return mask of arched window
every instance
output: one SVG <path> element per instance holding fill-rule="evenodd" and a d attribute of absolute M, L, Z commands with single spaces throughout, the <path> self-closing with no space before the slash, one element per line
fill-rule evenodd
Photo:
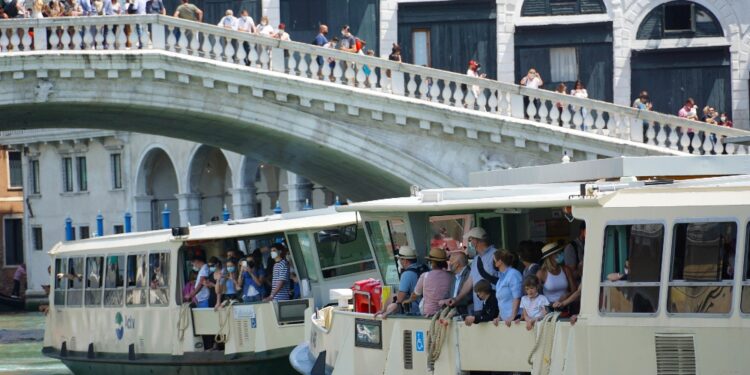
<path fill-rule="evenodd" d="M 587 14 L 606 13 L 606 8 L 602 0 L 525 0 L 520 14 L 524 17 L 545 16 L 573 15 L 582 14 Z"/>
<path fill-rule="evenodd" d="M 713 14 L 702 5 L 689 1 L 678 0 L 662 4 L 653 9 L 644 19 L 638 28 L 637 40 L 657 39 L 712 37 L 720 37 L 724 35 L 720 22 Z"/>

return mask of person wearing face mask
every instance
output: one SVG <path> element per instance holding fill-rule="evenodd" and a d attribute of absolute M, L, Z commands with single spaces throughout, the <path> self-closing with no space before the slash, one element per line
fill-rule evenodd
<path fill-rule="evenodd" d="M 453 275 L 453 279 L 449 289 L 449 298 L 439 302 L 440 305 L 448 305 L 457 309 L 457 315 L 467 315 L 469 306 L 473 302 L 472 298 L 469 294 L 465 294 L 461 299 L 457 299 L 461 291 L 463 285 L 465 284 L 471 287 L 470 272 L 468 265 L 468 259 L 465 253 L 459 251 L 455 251 L 450 256 L 448 262 L 449 270 Z"/>
<path fill-rule="evenodd" d="M 253 19 L 249 15 L 248 11 L 246 9 L 242 9 L 240 15 L 238 19 L 238 25 L 237 30 L 241 32 L 255 33 L 255 24 Z"/>
<path fill-rule="evenodd" d="M 473 227 L 468 234 L 468 239 L 467 256 L 475 260 L 471 263 L 470 272 L 471 284 L 467 283 L 463 285 L 461 291 L 455 300 L 460 300 L 469 293 L 473 293 L 473 302 L 475 313 L 479 313 L 483 305 L 481 300 L 477 294 L 473 291 L 475 285 L 481 280 L 485 279 L 479 271 L 479 267 L 483 268 L 483 273 L 497 279 L 499 275 L 498 271 L 493 268 L 493 256 L 496 250 L 493 246 L 489 244 L 489 239 L 485 230 L 480 227 Z"/>
<path fill-rule="evenodd" d="M 418 298 L 410 299 L 410 297 L 415 290 L 421 272 L 421 268 L 417 260 L 416 252 L 408 245 L 399 246 L 397 258 L 402 270 L 397 293 L 393 302 L 385 305 L 383 309 L 376 316 L 384 319 L 389 315 L 395 313 L 400 313 L 412 315 L 419 315 L 419 303 Z"/>
<path fill-rule="evenodd" d="M 421 300 L 420 310 L 423 316 L 428 317 L 433 315 L 439 311 L 440 307 L 439 302 L 447 297 L 450 292 L 450 286 L 453 280 L 452 274 L 446 270 L 448 258 L 444 249 L 436 248 L 431 248 L 429 255 L 424 259 L 430 262 L 430 271 L 421 274 L 413 291 L 409 299 L 403 303 Z"/>
<path fill-rule="evenodd" d="M 543 288 L 543 293 L 551 303 L 565 300 L 577 287 L 572 273 L 569 268 L 563 265 L 565 257 L 562 251 L 563 247 L 554 242 L 546 244 L 542 249 L 542 264 L 539 271 L 537 272 L 537 276 L 542 284 Z"/>
<path fill-rule="evenodd" d="M 242 262 L 241 276 L 239 279 L 238 289 L 242 289 L 242 299 L 245 303 L 261 301 L 265 293 L 265 287 L 263 282 L 265 275 L 264 271 L 258 264 L 253 256 L 249 256 L 246 260 Z"/>
<path fill-rule="evenodd" d="M 214 309 L 218 309 L 221 305 L 222 301 L 231 300 L 237 300 L 237 293 L 239 281 L 238 280 L 239 276 L 236 265 L 237 264 L 230 260 L 226 264 L 226 269 L 220 273 L 220 278 L 215 287 L 215 291 L 217 296 L 217 302 Z"/>
<path fill-rule="evenodd" d="M 582 221 L 579 226 L 579 235 L 567 245 L 564 250 L 564 263 L 573 271 L 573 275 L 577 283 L 580 282 L 582 276 L 583 268 L 582 263 L 583 263 L 585 243 L 586 233 L 586 223 Z"/>
<path fill-rule="evenodd" d="M 262 16 L 260 23 L 256 28 L 256 33 L 259 35 L 268 37 L 272 37 L 275 33 L 274 29 L 270 23 L 269 20 L 270 19 L 266 16 Z"/>
<path fill-rule="evenodd" d="M 264 303 L 272 300 L 279 301 L 290 300 L 290 280 L 289 265 L 284 256 L 285 247 L 281 244 L 276 244 L 271 248 L 270 257 L 276 262 L 273 266 L 272 279 L 271 286 L 272 286 L 270 295 L 264 299 Z"/>
<path fill-rule="evenodd" d="M 339 49 L 343 51 L 354 53 L 358 52 L 356 45 L 356 41 L 355 37 L 351 34 L 349 25 L 344 25 L 341 30 L 342 37 L 339 45 Z"/>
<path fill-rule="evenodd" d="M 198 273 L 196 279 L 194 289 L 185 299 L 186 303 L 195 300 L 196 302 L 196 307 L 201 308 L 209 308 L 210 287 L 208 286 L 209 268 L 205 261 L 205 256 L 200 253 L 193 256 L 192 263 L 193 272 L 194 271 Z"/>

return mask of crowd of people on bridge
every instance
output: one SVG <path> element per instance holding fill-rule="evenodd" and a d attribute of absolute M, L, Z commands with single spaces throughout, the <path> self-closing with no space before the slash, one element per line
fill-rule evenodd
<path fill-rule="evenodd" d="M 398 260 L 402 270 L 394 301 L 386 305 L 375 317 L 384 319 L 393 314 L 418 315 L 430 317 L 438 313 L 444 308 L 455 308 L 455 314 L 461 318 L 467 326 L 485 322 L 509 327 L 524 322 L 529 331 L 554 308 L 575 322 L 579 305 L 586 227 L 582 221 L 578 235 L 568 243 L 552 242 L 546 244 L 532 241 L 522 241 L 516 251 L 495 248 L 490 242 L 487 232 L 479 226 L 468 231 L 468 247 L 461 249 L 452 249 L 448 246 L 442 246 L 439 239 L 433 240 L 429 254 L 424 258 L 430 266 L 419 263 L 414 249 L 406 245 L 401 246 L 398 251 Z"/>

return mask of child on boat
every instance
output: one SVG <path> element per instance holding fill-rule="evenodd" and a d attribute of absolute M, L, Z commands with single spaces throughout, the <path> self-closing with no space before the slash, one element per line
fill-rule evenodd
<path fill-rule="evenodd" d="M 523 317 L 526 322 L 526 326 L 527 330 L 531 330 L 536 322 L 542 319 L 547 313 L 547 307 L 550 303 L 544 295 L 540 295 L 539 292 L 540 282 L 537 276 L 533 275 L 529 275 L 525 279 L 523 284 L 526 295 L 522 297 L 520 305 L 523 312 Z"/>

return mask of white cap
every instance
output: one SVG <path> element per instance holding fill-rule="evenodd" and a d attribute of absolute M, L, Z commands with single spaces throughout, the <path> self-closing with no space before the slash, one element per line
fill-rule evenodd
<path fill-rule="evenodd" d="M 486 239 L 487 235 L 486 231 L 483 228 L 479 227 L 474 227 L 469 231 L 467 236 L 470 238 L 481 239 Z"/>
<path fill-rule="evenodd" d="M 416 259 L 417 257 L 416 252 L 410 246 L 406 245 L 403 245 L 399 247 L 398 252 L 398 258 L 411 259 Z"/>

